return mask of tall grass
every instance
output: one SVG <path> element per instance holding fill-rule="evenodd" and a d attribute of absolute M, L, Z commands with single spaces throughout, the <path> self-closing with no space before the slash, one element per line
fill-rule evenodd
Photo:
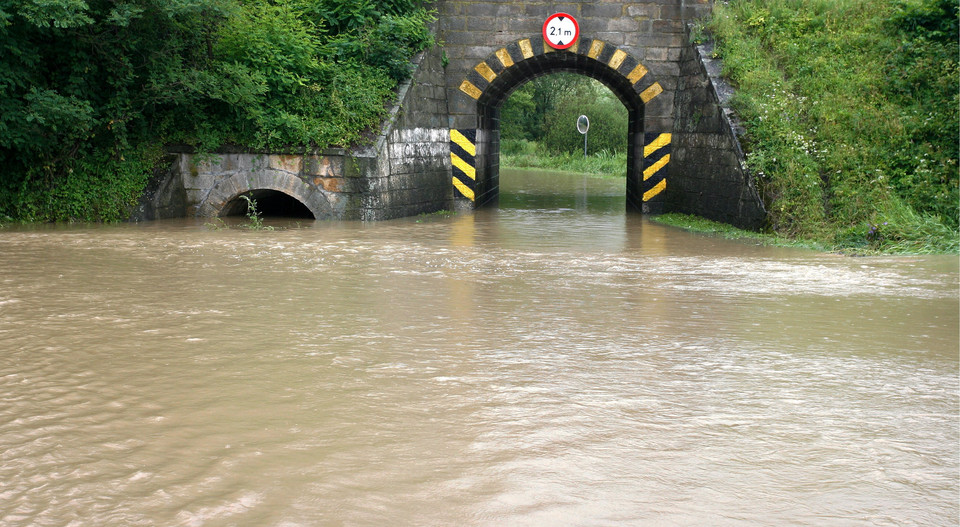
<path fill-rule="evenodd" d="M 748 163 L 758 176 L 775 232 L 789 237 L 822 240 L 843 247 L 899 252 L 957 251 L 960 210 L 957 169 L 958 110 L 955 0 L 911 0 L 876 2 L 872 0 L 734 0 L 717 4 L 709 29 L 718 40 L 717 52 L 724 60 L 724 72 L 738 87 L 732 103 L 745 124 Z"/>
<path fill-rule="evenodd" d="M 616 152 L 612 153 L 606 150 L 595 153 L 590 153 L 585 157 L 582 152 L 572 153 L 550 153 L 540 143 L 524 140 L 507 140 L 501 145 L 500 160 L 501 166 L 508 168 L 526 168 L 547 169 L 590 174 L 603 177 L 626 177 L 626 152 Z"/>

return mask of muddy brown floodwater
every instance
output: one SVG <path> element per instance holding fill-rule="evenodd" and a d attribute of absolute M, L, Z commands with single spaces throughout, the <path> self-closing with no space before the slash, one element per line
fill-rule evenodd
<path fill-rule="evenodd" d="M 437 216 L 371 223 L 269 221 L 283 230 L 216 229 L 194 220 L 99 226 L 8 226 L 0 231 L 0 524 L 5 526 L 116 525 L 437 525 L 491 526 L 510 525 L 956 525 L 958 521 L 958 327 L 958 260 L 955 256 L 854 258 L 694 235 L 624 213 L 622 183 L 571 176 L 505 172 L 501 208 L 448 217 Z"/>

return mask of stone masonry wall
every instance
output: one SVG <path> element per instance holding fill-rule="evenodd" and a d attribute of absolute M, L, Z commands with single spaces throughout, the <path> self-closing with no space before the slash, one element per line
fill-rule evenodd
<path fill-rule="evenodd" d="M 707 16 L 712 8 L 712 0 L 658 0 L 613 2 L 608 0 L 597 0 L 577 2 L 549 2 L 534 0 L 440 0 L 437 4 L 439 15 L 439 34 L 449 61 L 447 72 L 447 89 L 450 112 L 450 128 L 481 128 L 476 111 L 476 102 L 460 93 L 459 85 L 477 63 L 483 60 L 494 50 L 521 39 L 541 34 L 542 26 L 548 16 L 557 12 L 567 12 L 578 20 L 581 39 L 599 39 L 625 50 L 647 67 L 663 87 L 664 92 L 645 108 L 646 128 L 664 131 L 672 129 L 673 102 L 679 71 L 678 61 L 685 41 L 684 34 L 685 21 Z"/>
<path fill-rule="evenodd" d="M 440 46 L 436 46 L 417 57 L 417 71 L 409 83 L 401 89 L 401 104 L 397 107 L 381 147 L 376 148 L 382 157 L 381 166 L 367 172 L 369 180 L 363 201 L 362 219 L 375 220 L 401 217 L 453 208 L 453 190 L 450 180 L 449 131 L 447 127 L 447 105 L 445 87 L 446 81 Z"/>
<path fill-rule="evenodd" d="M 679 62 L 680 72 L 675 100 L 675 116 L 670 181 L 664 196 L 672 211 L 697 215 L 751 230 L 758 230 L 764 226 L 766 213 L 750 172 L 746 167 L 733 116 L 728 103 L 733 91 L 720 77 L 720 62 L 712 57 L 712 44 L 696 46 L 691 43 L 683 48 Z"/>

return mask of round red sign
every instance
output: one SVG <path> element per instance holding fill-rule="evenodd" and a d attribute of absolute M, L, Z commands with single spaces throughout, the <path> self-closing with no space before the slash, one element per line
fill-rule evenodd
<path fill-rule="evenodd" d="M 556 49 L 562 50 L 571 47 L 579 37 L 579 26 L 576 20 L 568 14 L 564 13 L 556 13 L 547 18 L 542 29 L 543 37 L 550 46 Z"/>

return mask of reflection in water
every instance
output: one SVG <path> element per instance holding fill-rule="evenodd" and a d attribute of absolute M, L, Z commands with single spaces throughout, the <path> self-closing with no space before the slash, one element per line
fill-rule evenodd
<path fill-rule="evenodd" d="M 370 224 L 322 222 L 279 231 L 214 230 L 189 220 L 100 227 L 27 227 L 0 232 L 0 525 L 313 525 L 317 524 L 530 525 L 555 524 L 956 525 L 958 512 L 958 264 L 955 257 L 850 258 L 695 236 L 624 214 L 620 182 L 586 181 L 591 191 L 560 204 L 517 202 L 585 181 L 550 179 L 534 191 L 506 173 L 501 208 L 447 218 L 422 218 Z"/>

